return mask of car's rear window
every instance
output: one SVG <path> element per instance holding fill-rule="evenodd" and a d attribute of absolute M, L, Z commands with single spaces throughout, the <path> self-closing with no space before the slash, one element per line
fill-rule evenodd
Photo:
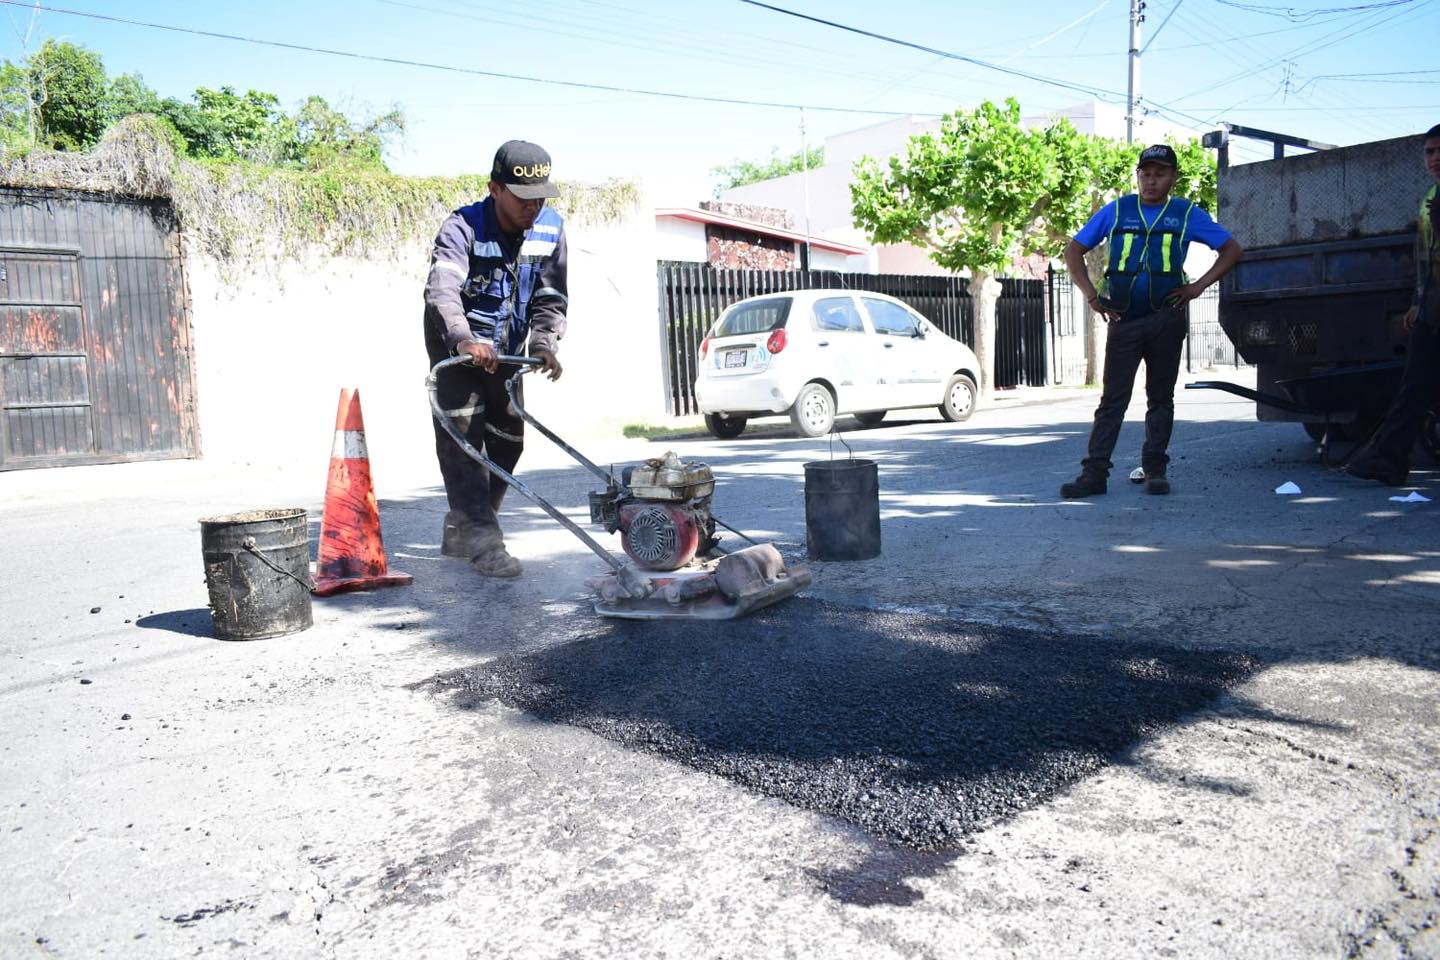
<path fill-rule="evenodd" d="M 791 297 L 785 296 L 739 304 L 729 309 L 718 321 L 711 335 L 715 337 L 727 337 L 770 332 L 784 327 L 793 302 Z"/>

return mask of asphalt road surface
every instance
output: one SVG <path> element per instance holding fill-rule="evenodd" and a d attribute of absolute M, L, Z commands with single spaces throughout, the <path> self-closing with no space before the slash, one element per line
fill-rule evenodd
<path fill-rule="evenodd" d="M 504 520 L 525 577 L 491 582 L 438 555 L 443 495 L 431 484 L 380 489 L 391 566 L 417 576 L 413 586 L 315 601 L 312 630 L 269 640 L 225 644 L 210 637 L 197 517 L 272 506 L 308 506 L 314 531 L 323 492 L 309 479 L 202 464 L 144 464 L 0 477 L 0 858 L 11 882 L 0 904 L 0 956 L 168 957 L 215 953 L 271 957 L 1424 957 L 1440 955 L 1440 752 L 1435 615 L 1440 606 L 1440 484 L 1428 469 L 1413 480 L 1435 503 L 1392 503 L 1394 492 L 1322 467 L 1299 427 L 1254 423 L 1249 405 L 1218 394 L 1181 393 L 1169 497 L 1148 497 L 1122 477 L 1138 460 L 1139 424 L 1127 422 L 1109 495 L 1064 503 L 1057 486 L 1075 474 L 1096 396 L 1080 392 L 1050 403 L 998 405 L 957 426 L 931 416 L 842 432 L 843 442 L 797 440 L 763 426 L 728 442 L 697 437 L 586 449 L 597 461 L 624 463 L 673 448 L 716 469 L 718 514 L 804 559 L 804 462 L 850 452 L 879 464 L 883 554 L 872 561 L 812 563 L 814 586 L 787 603 L 733 624 L 631 623 L 596 619 L 583 594 L 596 559 L 537 510 L 511 497 Z M 583 521 L 590 478 L 542 451 L 535 437 L 520 473 Z"/>

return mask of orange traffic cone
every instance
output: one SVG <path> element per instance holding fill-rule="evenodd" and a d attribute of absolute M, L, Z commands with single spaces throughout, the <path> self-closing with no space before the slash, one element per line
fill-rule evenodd
<path fill-rule="evenodd" d="M 318 596 L 414 582 L 412 575 L 387 572 L 387 562 L 383 546 L 377 500 L 373 491 L 358 390 L 342 388 L 336 420 L 336 430 L 328 474 L 327 490 L 320 536 L 313 592 Z"/>

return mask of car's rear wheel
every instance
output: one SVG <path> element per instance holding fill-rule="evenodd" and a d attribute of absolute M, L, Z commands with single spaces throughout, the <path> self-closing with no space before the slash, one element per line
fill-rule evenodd
<path fill-rule="evenodd" d="M 790 411 L 792 423 L 796 431 L 803 437 L 817 437 L 829 433 L 833 426 L 835 411 L 834 399 L 826 387 L 820 384 L 812 383 L 803 387 Z"/>
<path fill-rule="evenodd" d="M 974 412 L 977 394 L 977 388 L 974 380 L 965 374 L 955 374 L 947 383 L 939 409 L 942 416 L 948 422 L 959 422 L 968 420 Z"/>
<path fill-rule="evenodd" d="M 865 411 L 854 414 L 857 421 L 866 426 L 872 426 L 877 425 L 883 421 L 887 413 L 884 409 L 876 411 Z"/>
<path fill-rule="evenodd" d="M 720 414 L 706 414 L 704 418 L 707 429 L 716 437 L 722 439 L 730 439 L 738 436 L 743 432 L 748 418 L 736 416 L 727 416 Z"/>

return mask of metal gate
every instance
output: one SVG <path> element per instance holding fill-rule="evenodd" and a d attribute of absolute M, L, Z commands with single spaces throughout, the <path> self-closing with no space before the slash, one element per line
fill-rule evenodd
<path fill-rule="evenodd" d="M 792 289 L 847 289 L 883 293 L 906 302 L 951 337 L 974 346 L 973 303 L 967 291 L 967 280 L 954 276 L 839 273 L 832 271 L 714 269 L 706 264 L 677 262 L 658 264 L 662 348 L 670 413 L 680 416 L 699 412 L 693 393 L 700 344 L 711 325 L 728 305 L 750 296 Z M 1048 382 L 1048 347 L 1045 329 L 1044 281 L 1004 280 L 997 312 L 996 386 L 1004 388 L 1021 384 L 1042 385 Z"/>
<path fill-rule="evenodd" d="M 168 203 L 45 190 L 0 189 L 0 470 L 196 456 L 198 449 L 190 328 L 186 310 L 176 217 Z"/>

